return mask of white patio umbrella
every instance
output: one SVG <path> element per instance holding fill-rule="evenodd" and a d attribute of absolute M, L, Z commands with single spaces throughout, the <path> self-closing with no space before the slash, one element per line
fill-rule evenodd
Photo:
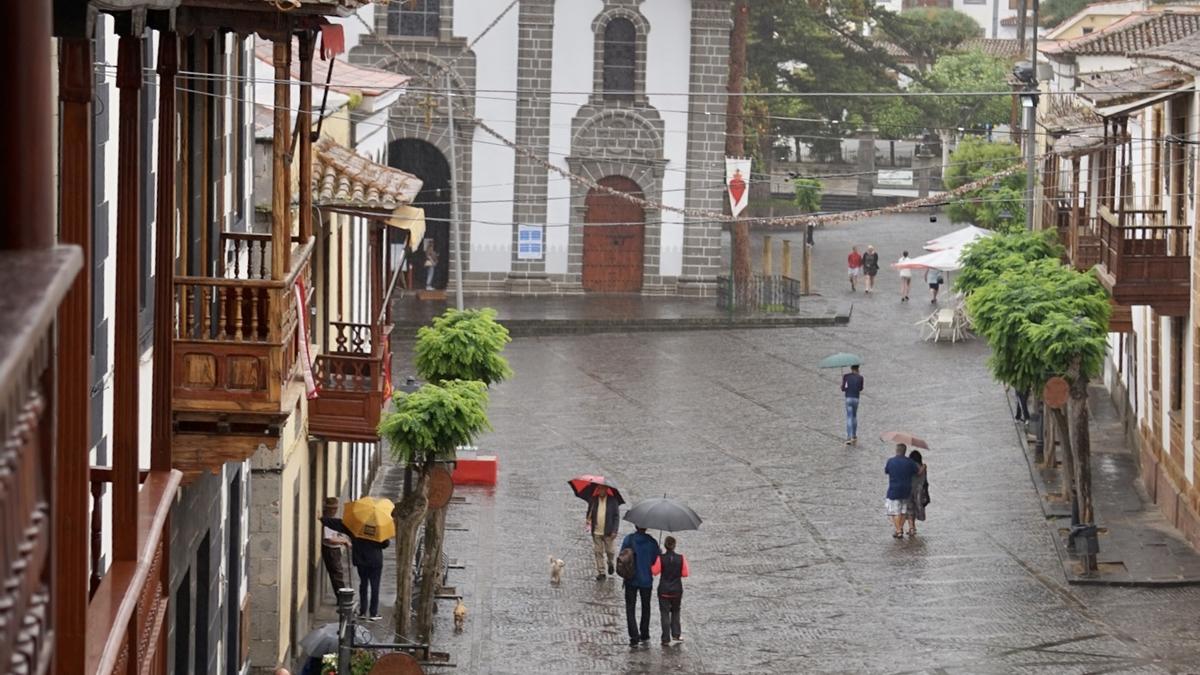
<path fill-rule="evenodd" d="M 946 234 L 928 241 L 923 249 L 931 251 L 939 251 L 963 246 L 976 240 L 993 234 L 992 231 L 972 225 Z"/>
<path fill-rule="evenodd" d="M 961 256 L 963 252 L 963 247 L 960 246 L 936 251 L 909 260 L 903 263 L 893 263 L 892 266 L 897 269 L 935 269 L 947 272 L 953 272 L 961 269 Z"/>

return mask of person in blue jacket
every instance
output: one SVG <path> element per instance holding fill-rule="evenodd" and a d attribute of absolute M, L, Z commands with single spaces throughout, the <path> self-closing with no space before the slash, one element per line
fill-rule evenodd
<path fill-rule="evenodd" d="M 646 528 L 638 527 L 635 532 L 626 536 L 621 545 L 621 550 L 633 549 L 635 576 L 624 581 L 626 613 L 631 647 L 650 640 L 650 603 L 653 580 L 652 568 L 658 560 L 660 551 L 657 541 L 646 532 Z M 641 599 L 641 609 L 640 622 L 635 621 L 636 604 L 639 595 Z"/>

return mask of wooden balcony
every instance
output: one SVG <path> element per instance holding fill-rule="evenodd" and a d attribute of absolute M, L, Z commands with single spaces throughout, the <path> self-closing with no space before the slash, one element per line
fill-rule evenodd
<path fill-rule="evenodd" d="M 173 280 L 176 312 L 173 364 L 173 465 L 184 472 L 186 481 L 202 470 L 215 470 L 228 461 L 241 461 L 253 454 L 260 444 L 279 437 L 282 425 L 291 412 L 286 393 L 297 363 L 297 315 L 293 288 L 298 280 L 310 291 L 312 241 L 293 246 L 290 271 L 284 279 L 271 279 L 269 240 L 261 235 L 228 234 L 223 237 L 228 252 L 223 277 L 178 276 Z"/>
<path fill-rule="evenodd" d="M 64 247 L 37 251 L 0 251 L 0 283 L 5 288 L 6 299 L 0 302 L 0 442 L 0 564 L 0 672 L 38 674 L 48 672 L 56 631 L 52 601 L 54 565 L 51 545 L 54 478 L 54 377 L 51 368 L 55 347 L 54 322 L 59 303 L 81 266 L 82 258 L 77 249 Z"/>
<path fill-rule="evenodd" d="M 169 516 L 181 479 L 179 471 L 157 471 L 143 472 L 137 498 L 138 539 L 136 560 L 114 560 L 104 571 L 100 569 L 100 547 L 103 540 L 102 496 L 106 485 L 112 482 L 111 468 L 92 468 L 90 478 L 92 499 L 91 534 L 91 594 L 87 611 L 88 638 L 86 646 L 87 673 L 130 673 L 165 674 L 167 670 L 167 608 L 170 594 L 168 545 L 170 536 Z"/>
<path fill-rule="evenodd" d="M 318 397 L 309 403 L 309 429 L 312 434 L 336 441 L 357 441 L 370 442 L 378 440 L 377 428 L 386 396 L 387 371 L 391 362 L 389 344 L 391 326 L 380 323 L 374 325 L 331 322 L 335 337 L 329 353 L 319 355 L 315 360 L 314 369 L 320 393 Z"/>
<path fill-rule="evenodd" d="M 1129 210 L 1113 214 L 1107 208 L 1101 207 L 1097 224 L 1100 243 L 1100 261 L 1096 269 L 1100 280 L 1110 292 L 1115 302 L 1122 305 L 1148 305 L 1164 316 L 1185 316 L 1190 302 L 1191 249 L 1190 238 L 1191 227 L 1183 225 L 1165 225 L 1164 211 Z"/>

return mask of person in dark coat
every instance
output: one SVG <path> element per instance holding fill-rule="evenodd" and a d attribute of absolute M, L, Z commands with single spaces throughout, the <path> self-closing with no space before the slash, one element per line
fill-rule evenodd
<path fill-rule="evenodd" d="M 614 572 L 615 540 L 619 527 L 619 501 L 608 487 L 596 486 L 589 501 L 585 521 L 593 543 L 593 551 L 597 575 L 596 580 L 601 581 Z M 607 558 L 607 568 L 604 566 Z"/>
<path fill-rule="evenodd" d="M 683 589 L 681 579 L 689 576 L 688 564 L 684 556 L 676 552 L 676 539 L 672 536 L 667 536 L 664 541 L 665 551 L 652 566 L 652 574 L 660 577 L 658 592 L 662 629 L 661 641 L 663 645 L 669 645 L 672 638 L 676 641 L 682 641 L 680 611 Z"/>
<path fill-rule="evenodd" d="M 360 617 L 378 621 L 383 617 L 378 614 L 380 584 L 383 564 L 383 550 L 389 547 L 390 541 L 378 542 L 357 537 L 347 528 L 341 518 L 325 516 L 321 518 L 322 523 L 331 529 L 344 534 L 350 538 L 352 563 L 358 572 L 360 601 L 359 610 Z"/>
<path fill-rule="evenodd" d="M 633 578 L 625 579 L 624 583 L 627 623 L 631 646 L 636 646 L 641 642 L 648 642 L 650 638 L 650 600 L 653 583 L 652 569 L 659 557 L 659 547 L 657 541 L 646 532 L 646 528 L 638 527 L 636 532 L 626 536 L 620 550 L 633 549 L 635 573 Z M 637 598 L 641 597 L 642 609 L 639 622 L 635 619 Z"/>
<path fill-rule="evenodd" d="M 335 595 L 339 589 L 349 587 L 350 583 L 348 567 L 346 563 L 351 543 L 349 538 L 327 526 L 323 526 L 321 554 L 324 565 L 330 579 Z M 336 517 L 339 502 L 336 497 L 330 497 L 325 499 L 322 516 L 327 517 Z"/>

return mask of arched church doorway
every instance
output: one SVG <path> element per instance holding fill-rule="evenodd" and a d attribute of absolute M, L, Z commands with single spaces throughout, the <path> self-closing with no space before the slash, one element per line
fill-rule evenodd
<path fill-rule="evenodd" d="M 388 157 L 390 166 L 415 175 L 424 182 L 412 205 L 424 209 L 426 224 L 425 238 L 433 240 L 437 256 L 437 264 L 433 280 L 433 288 L 442 289 L 446 287 L 450 262 L 449 237 L 450 207 L 452 192 L 449 165 L 445 157 L 437 147 L 425 141 L 417 139 L 399 139 L 390 143 Z M 425 285 L 425 264 L 424 244 L 419 245 L 419 252 L 413 254 L 409 261 L 415 266 L 414 286 L 422 289 Z"/>
<path fill-rule="evenodd" d="M 591 189 L 585 200 L 586 212 L 584 222 L 582 283 L 584 290 L 599 292 L 637 292 L 641 290 L 643 281 L 645 213 L 642 206 L 601 190 Z M 598 181 L 599 185 L 642 198 L 641 188 L 631 179 L 620 176 L 609 176 Z"/>

